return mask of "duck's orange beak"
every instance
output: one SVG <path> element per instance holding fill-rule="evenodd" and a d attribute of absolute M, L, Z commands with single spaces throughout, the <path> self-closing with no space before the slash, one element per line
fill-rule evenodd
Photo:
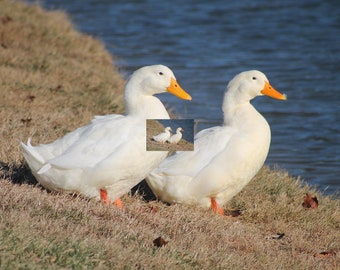
<path fill-rule="evenodd" d="M 285 94 L 282 94 L 271 86 L 269 83 L 270 82 L 265 82 L 265 86 L 264 87 L 262 91 L 261 89 L 261 93 L 270 97 L 281 100 L 285 100 L 287 99 Z"/>
<path fill-rule="evenodd" d="M 171 78 L 171 81 L 169 87 L 168 86 L 167 91 L 176 96 L 182 99 L 186 100 L 190 100 L 192 99 L 190 95 L 180 86 L 174 78 Z"/>

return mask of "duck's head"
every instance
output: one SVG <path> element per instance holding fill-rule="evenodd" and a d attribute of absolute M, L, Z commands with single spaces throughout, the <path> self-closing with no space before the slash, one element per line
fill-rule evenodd
<path fill-rule="evenodd" d="M 180 127 L 178 127 L 176 131 L 177 133 L 180 132 L 184 132 L 184 129 Z"/>
<path fill-rule="evenodd" d="M 163 65 L 152 65 L 143 67 L 135 71 L 130 78 L 125 90 L 127 95 L 132 94 L 132 92 L 138 91 L 139 94 L 148 95 L 152 95 L 160 93 L 169 92 L 178 97 L 182 99 L 188 100 L 192 99 L 190 95 L 186 92 L 181 87 L 176 80 L 175 76 L 171 70 L 167 67 Z"/>
<path fill-rule="evenodd" d="M 226 94 L 233 99 L 234 102 L 246 102 L 256 97 L 257 96 L 266 95 L 273 98 L 281 100 L 286 100 L 286 95 L 282 94 L 273 88 L 270 84 L 266 76 L 262 72 L 255 70 L 250 70 L 252 71 L 247 71 L 240 73 L 233 78 L 229 83 L 227 87 Z"/>
<path fill-rule="evenodd" d="M 167 127 L 166 126 L 165 131 L 171 131 L 172 133 L 172 131 L 171 127 Z"/>

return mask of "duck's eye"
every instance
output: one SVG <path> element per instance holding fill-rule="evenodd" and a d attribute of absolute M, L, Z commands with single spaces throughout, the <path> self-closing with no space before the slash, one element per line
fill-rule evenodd
<path fill-rule="evenodd" d="M 252 80 L 256 80 L 257 78 L 256 77 L 252 77 Z"/>
<path fill-rule="evenodd" d="M 162 75 L 163 75 L 163 72 L 160 72 L 157 74 Z"/>

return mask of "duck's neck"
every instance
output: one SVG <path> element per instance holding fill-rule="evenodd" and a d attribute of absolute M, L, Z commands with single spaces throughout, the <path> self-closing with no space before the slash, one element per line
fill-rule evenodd
<path fill-rule="evenodd" d="M 262 115 L 251 105 L 249 101 L 241 102 L 240 103 L 228 102 L 226 99 L 223 106 L 224 116 L 224 125 L 233 126 L 243 130 L 252 129 L 257 126 L 263 125 L 269 127 L 266 121 Z"/>
<path fill-rule="evenodd" d="M 150 95 L 146 95 L 142 93 L 137 91 L 133 91 L 134 89 L 138 89 L 138 85 L 134 85 L 134 83 L 131 79 L 126 86 L 124 95 L 125 103 L 125 115 L 136 116 L 147 119 L 169 119 L 170 117 L 163 104 L 157 97 Z"/>
<path fill-rule="evenodd" d="M 265 160 L 268 153 L 271 139 L 271 133 L 269 125 L 265 119 L 249 102 L 236 105 L 232 105 L 224 110 L 224 124 L 225 126 L 233 128 L 235 132 L 234 135 L 242 139 L 245 139 L 247 143 L 257 145 L 256 149 L 251 150 L 251 155 L 255 157 L 259 162 L 261 166 Z"/>
<path fill-rule="evenodd" d="M 147 119 L 169 119 L 169 115 L 161 101 L 157 98 L 153 96 L 140 96 L 133 99 L 126 100 L 125 104 L 126 108 L 126 115 L 132 116 L 136 116 Z"/>

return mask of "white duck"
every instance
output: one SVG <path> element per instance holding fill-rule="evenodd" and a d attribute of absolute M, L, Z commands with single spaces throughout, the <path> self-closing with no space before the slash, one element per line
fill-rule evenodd
<path fill-rule="evenodd" d="M 180 133 L 185 131 L 180 127 L 179 126 L 176 130 L 176 133 L 170 137 L 167 141 L 172 144 L 176 144 L 180 141 L 182 137 L 182 133 Z"/>
<path fill-rule="evenodd" d="M 125 115 L 114 115 L 98 116 L 87 125 L 79 128 L 50 144 L 43 144 L 33 147 L 29 139 L 27 145 L 21 143 L 24 156 L 34 176 L 43 186 L 50 190 L 81 194 L 87 197 L 101 199 L 106 203 L 115 200 L 118 206 L 122 205 L 119 197 L 126 193 L 141 180 L 166 157 L 167 152 L 156 152 L 146 151 L 146 119 L 169 119 L 168 113 L 159 99 L 153 95 L 167 91 L 183 99 L 191 100 L 190 96 L 178 84 L 173 73 L 168 67 L 161 65 L 154 65 L 141 68 L 133 73 L 126 85 L 124 94 L 126 111 Z"/>
<path fill-rule="evenodd" d="M 167 127 L 163 130 L 165 131 L 161 133 L 152 137 L 153 140 L 159 142 L 163 143 L 167 141 L 167 139 L 169 139 L 171 135 L 170 131 L 171 131 L 173 130 L 169 127 Z"/>
<path fill-rule="evenodd" d="M 219 214 L 223 214 L 222 206 L 235 195 L 240 192 L 262 167 L 267 156 L 270 144 L 271 136 L 270 127 L 262 115 L 250 104 L 250 100 L 257 96 L 265 95 L 285 101 L 286 97 L 274 89 L 269 83 L 265 75 L 258 71 L 254 70 L 240 73 L 229 82 L 224 97 L 222 109 L 224 113 L 224 122 L 222 126 L 218 126 L 203 130 L 195 136 L 195 150 L 190 152 L 178 152 L 165 160 L 146 177 L 147 182 L 157 197 L 166 202 L 172 203 L 198 204 L 204 207 L 210 207 Z"/>

